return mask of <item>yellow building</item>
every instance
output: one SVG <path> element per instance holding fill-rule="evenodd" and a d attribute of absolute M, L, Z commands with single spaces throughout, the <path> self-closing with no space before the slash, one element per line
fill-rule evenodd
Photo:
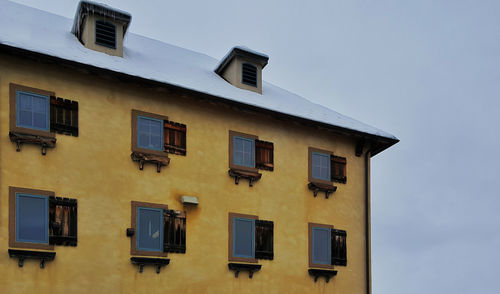
<path fill-rule="evenodd" d="M 261 76 L 270 57 L 243 47 L 234 47 L 220 62 L 205 55 L 126 32 L 131 18 L 128 13 L 82 0 L 73 20 L 2 0 L 0 15 L 0 160 L 0 293 L 370 293 L 370 158 L 399 141 L 394 136 L 328 109 L 263 81 Z"/>

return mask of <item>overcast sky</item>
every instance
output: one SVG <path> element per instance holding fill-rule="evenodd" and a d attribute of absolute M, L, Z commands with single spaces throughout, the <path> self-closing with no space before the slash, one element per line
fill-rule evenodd
<path fill-rule="evenodd" d="M 269 63 L 263 73 L 265 80 L 347 115 L 397 135 L 401 142 L 372 159 L 372 222 L 373 294 L 432 293 L 499 293 L 500 235 L 499 151 L 500 71 L 500 1 L 475 0 L 355 1 L 330 0 L 326 1 L 234 1 L 146 1 L 102 0 L 107 4 L 130 12 L 133 16 L 130 31 L 206 54 L 219 59 L 234 45 L 244 45 L 270 55 Z M 76 0 L 39 1 L 16 0 L 21 3 L 72 18 L 78 5 Z"/>

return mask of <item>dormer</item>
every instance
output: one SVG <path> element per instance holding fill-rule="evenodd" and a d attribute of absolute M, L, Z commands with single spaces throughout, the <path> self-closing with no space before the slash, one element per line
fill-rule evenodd
<path fill-rule="evenodd" d="M 262 69 L 267 65 L 269 57 L 262 53 L 257 52 L 245 47 L 238 46 L 232 48 L 229 52 L 219 63 L 215 71 L 220 76 L 233 85 L 239 88 L 256 92 L 262 95 Z"/>
<path fill-rule="evenodd" d="M 86 47 L 93 50 L 102 52 L 110 55 L 123 57 L 123 42 L 126 32 L 131 20 L 131 16 L 129 13 L 115 9 L 106 5 L 89 1 L 80 1 L 75 16 L 72 31 L 82 44 Z"/>

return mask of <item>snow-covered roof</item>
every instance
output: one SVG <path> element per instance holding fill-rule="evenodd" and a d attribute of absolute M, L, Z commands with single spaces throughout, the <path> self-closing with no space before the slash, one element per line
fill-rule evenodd
<path fill-rule="evenodd" d="M 219 61 L 207 55 L 182 48 L 128 32 L 124 42 L 124 50 L 123 57 L 112 56 L 86 48 L 82 45 L 71 31 L 73 20 L 47 12 L 4 0 L 0 0 L 0 44 L 18 48 L 74 62 L 176 86 L 279 113 L 380 137 L 394 141 L 398 139 L 393 135 L 324 107 L 269 83 L 263 82 L 261 94 L 237 88 L 226 81 L 214 72 Z"/>

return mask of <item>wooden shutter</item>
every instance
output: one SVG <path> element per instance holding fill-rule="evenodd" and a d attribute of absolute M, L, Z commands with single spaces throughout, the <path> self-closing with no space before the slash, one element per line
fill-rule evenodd
<path fill-rule="evenodd" d="M 181 155 L 186 155 L 186 132 L 187 130 L 186 125 L 170 121 L 165 121 L 164 126 L 164 141 L 165 151 L 171 153 Z"/>
<path fill-rule="evenodd" d="M 75 199 L 56 197 L 51 196 L 49 199 L 49 244 L 72 246 L 77 246 L 77 200 Z"/>
<path fill-rule="evenodd" d="M 347 262 L 347 258 L 346 235 L 346 231 L 342 230 L 332 229 L 332 235 L 331 233 L 332 239 L 331 243 L 332 245 L 332 263 L 333 265 L 337 265 L 346 266 Z"/>
<path fill-rule="evenodd" d="M 274 146 L 272 142 L 268 142 L 259 140 L 255 140 L 255 166 L 259 169 L 273 171 L 274 167 Z"/>
<path fill-rule="evenodd" d="M 273 237 L 274 225 L 272 221 L 259 220 L 255 220 L 255 258 L 260 259 L 268 259 L 272 260 L 274 256 L 273 247 Z"/>
<path fill-rule="evenodd" d="M 186 249 L 186 216 L 185 212 L 170 210 L 164 210 L 164 252 L 185 253 Z"/>
<path fill-rule="evenodd" d="M 74 136 L 78 136 L 78 102 L 52 96 L 50 98 L 50 128 L 51 132 L 55 132 Z"/>
<path fill-rule="evenodd" d="M 331 180 L 337 182 L 346 183 L 346 158 L 332 155 L 331 158 Z"/>

